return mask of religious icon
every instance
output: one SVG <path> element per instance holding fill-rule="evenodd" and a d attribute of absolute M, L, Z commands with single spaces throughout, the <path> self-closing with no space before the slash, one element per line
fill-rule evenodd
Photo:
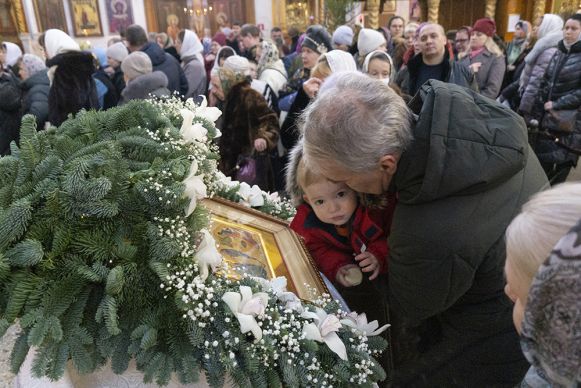
<path fill-rule="evenodd" d="M 227 266 L 225 275 L 234 279 L 239 279 L 245 275 L 260 277 L 270 279 L 280 276 L 286 276 L 288 289 L 304 299 L 311 300 L 322 294 L 328 292 L 312 259 L 300 237 L 291 230 L 286 222 L 226 200 L 218 198 L 204 200 L 202 204 L 210 211 L 210 231 L 216 242 L 218 250 L 222 255 Z"/>
<path fill-rule="evenodd" d="M 43 32 L 49 29 L 54 28 L 67 32 L 68 31 L 66 21 L 63 4 L 62 0 L 34 0 L 33 3 L 34 9 L 39 31 Z"/>
<path fill-rule="evenodd" d="M 133 24 L 133 18 L 131 2 L 130 0 L 106 0 L 106 7 L 108 16 L 109 26 L 109 32 L 112 34 L 118 34 L 125 31 L 129 25 Z"/>
<path fill-rule="evenodd" d="M 73 20 L 73 27 L 75 36 L 81 37 L 88 36 L 102 36 L 103 34 L 101 24 L 99 6 L 97 0 L 69 0 L 69 2 Z"/>

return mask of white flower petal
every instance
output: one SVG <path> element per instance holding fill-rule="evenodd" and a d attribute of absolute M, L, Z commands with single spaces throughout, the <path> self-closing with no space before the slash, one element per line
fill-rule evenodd
<path fill-rule="evenodd" d="M 214 270 L 222 263 L 222 257 L 216 248 L 216 244 L 215 240 L 208 230 L 202 230 L 203 236 L 202 242 L 201 242 L 197 252 L 194 257 L 194 258 L 198 263 L 200 270 L 200 277 L 204 282 L 209 274 L 208 266 Z"/>
<path fill-rule="evenodd" d="M 222 299 L 228 306 L 233 313 L 237 313 L 241 300 L 241 296 L 239 293 L 233 292 L 225 292 L 222 297 Z"/>
<path fill-rule="evenodd" d="M 222 113 L 218 108 L 214 107 L 208 107 L 207 105 L 207 101 L 205 96 L 203 96 L 202 101 L 199 106 L 196 110 L 196 114 L 199 116 L 204 118 L 212 122 L 214 122 L 220 117 Z"/>
<path fill-rule="evenodd" d="M 309 340 L 315 340 L 313 341 L 323 342 L 323 339 L 320 333 L 318 328 L 315 324 L 311 323 L 308 323 L 303 326 L 303 333 L 305 334 L 305 338 Z"/>
<path fill-rule="evenodd" d="M 344 344 L 339 337 L 335 332 L 332 332 L 327 335 L 323 337 L 324 341 L 331 350 L 335 353 L 343 360 L 347 360 L 347 355 L 346 348 Z"/>
<path fill-rule="evenodd" d="M 249 331 L 251 331 L 255 338 L 255 341 L 262 339 L 262 331 L 253 316 L 237 313 L 236 316 L 240 324 L 240 328 L 242 333 L 246 333 Z"/>

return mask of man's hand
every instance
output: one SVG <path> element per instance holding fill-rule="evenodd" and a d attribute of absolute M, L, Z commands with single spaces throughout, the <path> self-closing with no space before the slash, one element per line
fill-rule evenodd
<path fill-rule="evenodd" d="M 254 145 L 255 149 L 259 152 L 265 151 L 267 147 L 267 143 L 266 140 L 262 138 L 259 138 L 254 141 Z"/>

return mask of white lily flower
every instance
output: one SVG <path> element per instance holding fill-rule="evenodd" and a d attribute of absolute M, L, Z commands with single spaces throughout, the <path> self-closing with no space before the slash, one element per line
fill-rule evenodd
<path fill-rule="evenodd" d="M 280 196 L 279 196 L 278 192 L 274 191 L 276 192 L 268 193 L 268 199 L 273 202 L 276 202 L 280 200 Z"/>
<path fill-rule="evenodd" d="M 264 314 L 268 303 L 268 294 L 263 292 L 253 294 L 251 288 L 247 286 L 240 286 L 240 292 L 225 292 L 221 299 L 226 303 L 238 320 L 240 324 L 240 328 L 242 333 L 252 332 L 255 338 L 255 341 L 262 339 L 262 331 L 255 318 Z"/>
<path fill-rule="evenodd" d="M 207 197 L 207 188 L 203 181 L 203 174 L 196 175 L 198 168 L 198 163 L 194 160 L 191 165 L 189 174 L 183 182 L 185 184 L 184 195 L 188 198 L 190 198 L 190 202 L 185 210 L 186 217 L 192 214 L 195 209 L 197 205 L 197 201 Z"/>
<path fill-rule="evenodd" d="M 388 324 L 384 325 L 380 328 L 377 320 L 372 321 L 368 323 L 367 318 L 365 313 L 359 314 L 359 315 L 355 312 L 350 312 L 345 318 L 340 321 L 343 325 L 348 326 L 354 328 L 367 336 L 375 336 L 380 334 L 386 330 L 390 325 Z"/>
<path fill-rule="evenodd" d="M 301 316 L 304 318 L 313 319 L 316 323 L 308 323 L 303 326 L 303 331 L 306 339 L 313 340 L 319 342 L 323 342 L 335 353 L 343 360 L 347 360 L 347 355 L 346 348 L 337 333 L 342 326 L 342 325 L 338 317 L 332 314 L 328 314 L 322 309 L 317 307 L 315 312 L 307 311 L 303 312 Z"/>
<path fill-rule="evenodd" d="M 292 292 L 287 291 L 287 280 L 285 276 L 281 276 L 268 280 L 263 278 L 257 277 L 252 277 L 252 279 L 258 282 L 262 287 L 263 291 L 272 291 L 276 295 L 277 299 L 285 304 L 285 309 L 292 310 L 302 313 L 304 309 L 302 302 L 298 296 Z"/>
<path fill-rule="evenodd" d="M 196 115 L 204 118 L 212 122 L 214 122 L 220 117 L 222 113 L 218 108 L 214 107 L 208 107 L 207 104 L 207 100 L 205 96 L 200 96 L 202 97 L 202 101 L 198 107 L 196 109 Z"/>
<path fill-rule="evenodd" d="M 240 203 L 245 206 L 254 207 L 259 207 L 264 205 L 264 199 L 262 190 L 257 185 L 253 185 L 252 187 L 245 182 L 240 182 L 240 186 L 238 194 L 241 196 L 242 200 Z"/>
<path fill-rule="evenodd" d="M 180 113 L 183 119 L 182 125 L 180 131 L 180 133 L 186 142 L 190 143 L 195 141 L 202 142 L 204 141 L 207 135 L 207 130 L 202 124 L 198 123 L 193 124 L 193 120 L 196 114 L 190 110 L 186 109 L 181 109 Z"/>
<path fill-rule="evenodd" d="M 200 278 L 202 282 L 206 280 L 209 274 L 209 267 L 214 271 L 222 264 L 222 255 L 217 251 L 215 239 L 207 229 L 202 230 L 203 237 L 194 258 L 197 261 L 200 273 Z"/>

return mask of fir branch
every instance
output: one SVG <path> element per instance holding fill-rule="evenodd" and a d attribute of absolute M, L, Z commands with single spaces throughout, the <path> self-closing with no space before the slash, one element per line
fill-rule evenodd
<path fill-rule="evenodd" d="M 5 255 L 11 265 L 19 267 L 30 267 L 39 263 L 42 259 L 44 255 L 42 244 L 38 241 L 28 239 L 20 242 L 5 252 Z"/>

